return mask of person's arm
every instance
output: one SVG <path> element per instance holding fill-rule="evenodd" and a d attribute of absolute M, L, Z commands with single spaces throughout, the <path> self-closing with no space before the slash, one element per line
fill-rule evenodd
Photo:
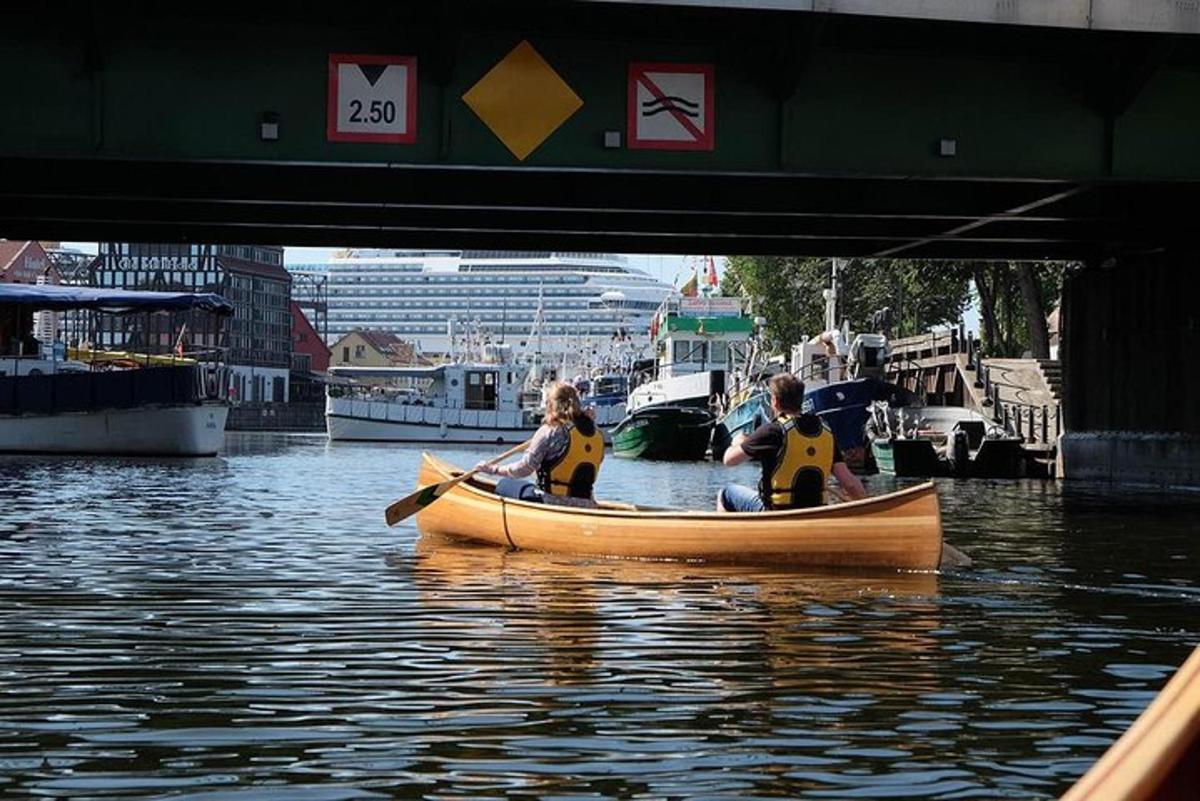
<path fill-rule="evenodd" d="M 553 430 L 548 426 L 542 425 L 533 437 L 530 444 L 519 461 L 503 466 L 488 465 L 483 463 L 477 466 L 480 472 L 506 477 L 517 478 L 524 478 L 536 472 L 540 467 L 550 443 L 550 436 Z"/>
<path fill-rule="evenodd" d="M 859 478 L 850 470 L 845 462 L 839 461 L 833 465 L 833 475 L 839 483 L 851 500 L 859 500 L 867 497 L 866 489 Z"/>
<path fill-rule="evenodd" d="M 745 433 L 739 433 L 733 439 L 730 445 L 725 451 L 723 458 L 723 464 L 730 467 L 739 465 L 749 460 L 749 456 L 742 447 L 742 443 L 747 439 Z"/>

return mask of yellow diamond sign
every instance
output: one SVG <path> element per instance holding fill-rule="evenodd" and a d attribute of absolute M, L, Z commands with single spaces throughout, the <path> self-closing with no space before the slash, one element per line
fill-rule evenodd
<path fill-rule="evenodd" d="M 557 73 L 527 41 L 523 41 L 463 95 L 463 100 L 517 158 L 522 161 L 582 106 L 583 102 Z"/>

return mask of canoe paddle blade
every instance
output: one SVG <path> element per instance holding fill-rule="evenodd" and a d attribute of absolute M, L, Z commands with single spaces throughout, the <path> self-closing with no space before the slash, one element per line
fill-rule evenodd
<path fill-rule="evenodd" d="M 409 495 L 389 505 L 385 511 L 385 518 L 388 526 L 392 526 L 432 503 L 447 489 L 458 481 L 448 481 L 437 484 L 421 487 Z"/>
<path fill-rule="evenodd" d="M 421 487 L 412 493 L 394 502 L 385 509 L 385 518 L 388 526 L 392 526 L 433 503 L 456 485 L 472 477 L 480 470 L 480 466 L 474 468 L 446 481 Z M 519 444 L 483 464 L 494 464 L 523 450 L 530 445 L 531 440 Z"/>

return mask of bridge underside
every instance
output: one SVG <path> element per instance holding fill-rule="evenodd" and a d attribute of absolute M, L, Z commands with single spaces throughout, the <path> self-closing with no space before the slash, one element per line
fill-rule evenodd
<path fill-rule="evenodd" d="M 1190 245 L 1194 237 L 1191 218 L 1200 201 L 1200 182 L 1069 181 L 777 173 L 440 166 L 428 165 L 51 158 L 0 158 L 0 232 L 10 238 L 207 242 L 644 252 L 690 252 L 968 259 L 1095 259 Z"/>
<path fill-rule="evenodd" d="M 182 5 L 95 1 L 66 16 L 54 5 L 21 4 L 6 11 L 0 47 L 0 236 L 496 248 L 986 258 L 1092 258 L 1171 247 L 1187 240 L 1200 188 L 1200 39 L 1188 36 L 748 9 L 720 1 L 709 7 L 581 2 L 482 3 L 469 0 L 388 4 L 351 0 L 336 4 L 258 3 L 206 13 Z M 329 58 L 336 53 L 410 56 L 416 64 L 411 144 L 331 141 L 326 127 Z M 522 41 L 576 94 L 582 104 L 520 160 L 462 98 Z M 713 69 L 713 149 L 678 151 L 631 148 L 628 109 L 632 63 L 705 64 Z M 278 138 L 260 136 L 260 121 L 275 121 Z M 503 89 L 519 97 L 521 78 Z"/>

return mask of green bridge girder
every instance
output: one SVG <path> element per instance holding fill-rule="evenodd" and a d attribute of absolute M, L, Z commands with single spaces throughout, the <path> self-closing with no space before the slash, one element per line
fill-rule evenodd
<path fill-rule="evenodd" d="M 1191 211 L 1200 197 L 1200 40 L 1187 36 L 1019 27 L 719 8 L 588 3 L 377 3 L 349 0 L 335 4 L 253 4 L 212 13 L 168 4 L 97 2 L 71 11 L 27 5 L 12 9 L 0 31 L 0 236 L 35 237 L 647 251 L 748 252 L 949 257 L 1090 258 L 1188 244 Z M 712 63 L 715 75 L 716 143 L 712 152 L 605 148 L 605 132 L 619 132 L 626 145 L 627 71 L 631 61 Z M 328 57 L 332 53 L 411 55 L 417 58 L 416 142 L 408 144 L 329 142 L 326 135 Z M 522 40 L 530 42 L 584 104 L 521 162 L 460 98 Z M 264 114 L 278 120 L 278 140 L 260 138 Z M 941 139 L 955 140 L 955 156 L 938 155 Z"/>

